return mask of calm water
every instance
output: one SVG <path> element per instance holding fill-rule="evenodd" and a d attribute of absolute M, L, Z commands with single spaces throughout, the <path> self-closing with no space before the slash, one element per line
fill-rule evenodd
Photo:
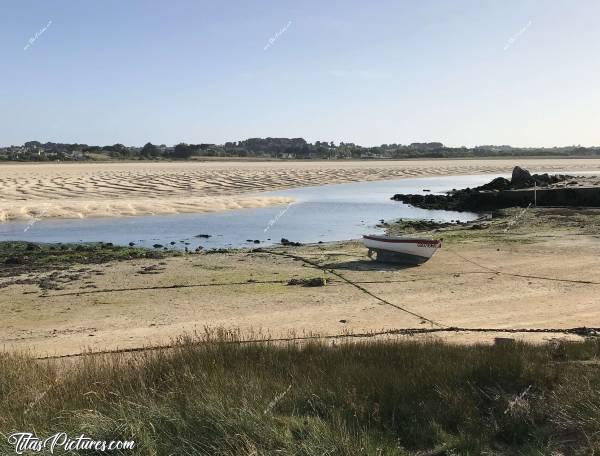
<path fill-rule="evenodd" d="M 359 238 L 366 233 L 383 232 L 374 226 L 381 220 L 408 219 L 434 219 L 440 221 L 460 220 L 465 221 L 477 218 L 477 214 L 446 211 L 433 211 L 414 208 L 389 199 L 394 193 L 422 193 L 425 188 L 432 193 L 480 185 L 491 180 L 487 175 L 425 178 L 343 184 L 309 187 L 266 193 L 270 195 L 281 195 L 293 197 L 297 201 L 291 205 L 256 209 L 246 209 L 217 213 L 143 216 L 112 218 L 44 220 L 39 221 L 0 223 L 0 240 L 23 240 L 41 242 L 96 242 L 100 241 L 123 245 L 133 242 L 140 246 L 151 246 L 158 243 L 170 247 L 170 242 L 175 242 L 174 248 L 183 248 L 187 241 L 189 249 L 193 249 L 200 245 L 207 248 L 254 246 L 246 240 L 260 240 L 262 246 L 279 242 L 282 237 L 304 243 L 342 240 Z M 210 234 L 210 239 L 196 238 L 197 234 Z"/>

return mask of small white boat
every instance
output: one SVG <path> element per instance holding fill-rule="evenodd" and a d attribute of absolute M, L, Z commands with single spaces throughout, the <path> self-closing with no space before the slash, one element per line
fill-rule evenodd
<path fill-rule="evenodd" d="M 368 255 L 371 259 L 374 251 L 377 255 L 376 259 L 379 261 L 394 262 L 406 264 L 421 264 L 430 259 L 437 249 L 441 247 L 441 240 L 437 240 L 418 238 L 378 235 L 363 235 L 363 244 L 369 249 Z"/>

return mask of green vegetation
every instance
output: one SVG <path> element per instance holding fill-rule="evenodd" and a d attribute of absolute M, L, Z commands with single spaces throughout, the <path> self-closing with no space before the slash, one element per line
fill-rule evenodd
<path fill-rule="evenodd" d="M 115 246 L 109 243 L 73 244 L 42 244 L 19 241 L 1 241 L 0 246 L 0 276 L 8 276 L 33 271 L 62 269 L 77 264 L 95 264 L 140 258 L 163 258 L 168 255 L 179 254 L 175 251 L 153 250 L 141 248 Z"/>
<path fill-rule="evenodd" d="M 427 454 L 495 455 L 590 454 L 600 450 L 600 371 L 595 363 L 600 352 L 599 341 L 567 342 L 538 346 L 524 344 L 459 346 L 433 342 L 396 342 L 388 340 L 334 344 L 236 344 L 237 335 L 220 331 L 207 334 L 201 344 L 186 339 L 170 350 L 112 355 L 87 356 L 62 364 L 57 361 L 37 361 L 25 355 L 0 354 L 0 432 L 6 435 L 14 431 L 35 431 L 39 437 L 65 431 L 73 435 L 86 434 L 100 440 L 135 439 L 137 451 L 122 454 L 155 455 L 358 455 L 405 455 L 438 450 Z M 0 453 L 13 454 L 5 439 L 0 439 Z"/>
<path fill-rule="evenodd" d="M 509 208 L 495 211 L 491 215 L 491 219 L 465 223 L 438 223 L 433 221 L 419 220 L 401 220 L 380 225 L 386 228 L 387 235 L 411 235 L 419 233 L 443 238 L 445 244 L 476 243 L 485 243 L 491 245 L 519 242 L 524 243 L 539 241 L 540 239 L 554 237 L 566 234 L 581 235 L 600 235 L 600 209 L 556 208 Z"/>
<path fill-rule="evenodd" d="M 141 147 L 119 144 L 100 146 L 83 144 L 43 143 L 36 141 L 29 141 L 20 146 L 0 147 L 0 160 L 25 161 L 116 160 L 160 160 L 187 159 L 203 157 L 233 157 L 273 159 L 387 159 L 512 157 L 517 156 L 546 157 L 600 157 L 600 147 L 584 147 L 576 146 L 545 148 L 524 148 L 488 145 L 471 148 L 461 147 L 448 147 L 439 142 L 400 144 L 384 144 L 372 147 L 366 147 L 351 143 L 341 142 L 337 145 L 330 141 L 317 141 L 310 143 L 301 138 L 272 138 L 253 138 L 221 144 L 191 144 L 181 143 L 171 146 L 148 143 Z"/>

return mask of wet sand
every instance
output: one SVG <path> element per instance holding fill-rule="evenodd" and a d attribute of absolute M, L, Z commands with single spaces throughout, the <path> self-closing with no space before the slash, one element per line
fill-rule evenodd
<path fill-rule="evenodd" d="M 203 332 L 205 327 L 235 328 L 249 334 L 261 331 L 274 337 L 313 334 L 327 335 L 406 328 L 431 328 L 430 323 L 378 300 L 335 276 L 291 258 L 256 252 L 244 251 L 216 254 L 197 254 L 158 260 L 134 260 L 74 268 L 65 273 L 80 274 L 63 284 L 62 289 L 42 291 L 34 284 L 14 284 L 2 289 L 0 332 L 0 344 L 9 350 L 30 350 L 39 355 L 71 354 L 86 349 L 107 350 L 165 344 L 184 333 Z M 371 262 L 366 256 L 366 249 L 357 242 L 349 242 L 276 249 L 306 258 L 342 275 L 384 300 L 444 325 L 472 328 L 564 328 L 600 326 L 600 311 L 597 298 L 600 287 L 600 249 L 599 210 L 582 214 L 568 210 L 546 210 L 553 218 L 536 217 L 529 211 L 505 233 L 503 228 L 455 231 L 436 235 L 445 238 L 444 246 L 430 261 L 419 267 L 404 268 Z M 489 342 L 505 333 L 446 333 L 440 336 L 451 342 Z M 326 286 L 313 288 L 287 285 L 289 279 L 325 276 L 330 280 Z M 553 334 L 512 334 L 507 336 L 537 341 L 575 337 Z"/>
<path fill-rule="evenodd" d="M 290 202 L 287 198 L 255 195 L 260 192 L 295 187 L 339 183 L 434 176 L 510 172 L 517 163 L 533 172 L 550 171 L 600 171 L 600 159 L 512 159 L 379 161 L 247 162 L 83 163 L 40 164 L 1 164 L 0 169 L 0 221 L 49 217 L 76 218 L 220 211 L 231 209 L 261 207 Z"/>

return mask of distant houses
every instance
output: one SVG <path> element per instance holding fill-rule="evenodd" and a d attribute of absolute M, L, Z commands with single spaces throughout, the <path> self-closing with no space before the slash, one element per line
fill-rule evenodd
<path fill-rule="evenodd" d="M 362 159 L 362 160 L 479 157 L 534 156 L 566 156 L 595 157 L 600 156 L 600 147 L 591 147 L 573 146 L 546 148 L 516 148 L 506 145 L 487 145 L 470 148 L 464 147 L 449 147 L 440 142 L 414 142 L 407 145 L 397 144 L 383 144 L 379 146 L 366 147 L 351 143 L 341 142 L 337 145 L 330 141 L 317 141 L 310 143 L 302 138 L 268 138 L 253 138 L 221 144 L 203 143 L 196 144 L 180 143 L 171 147 L 164 144 L 154 145 L 149 142 L 142 146 L 126 146 L 122 144 L 99 146 L 92 145 L 28 141 L 21 146 L 15 145 L 0 147 L 0 161 L 59 161 L 110 160 L 176 160 L 201 159 L 205 157 L 224 158 L 231 157 L 264 159 L 307 160 Z"/>

